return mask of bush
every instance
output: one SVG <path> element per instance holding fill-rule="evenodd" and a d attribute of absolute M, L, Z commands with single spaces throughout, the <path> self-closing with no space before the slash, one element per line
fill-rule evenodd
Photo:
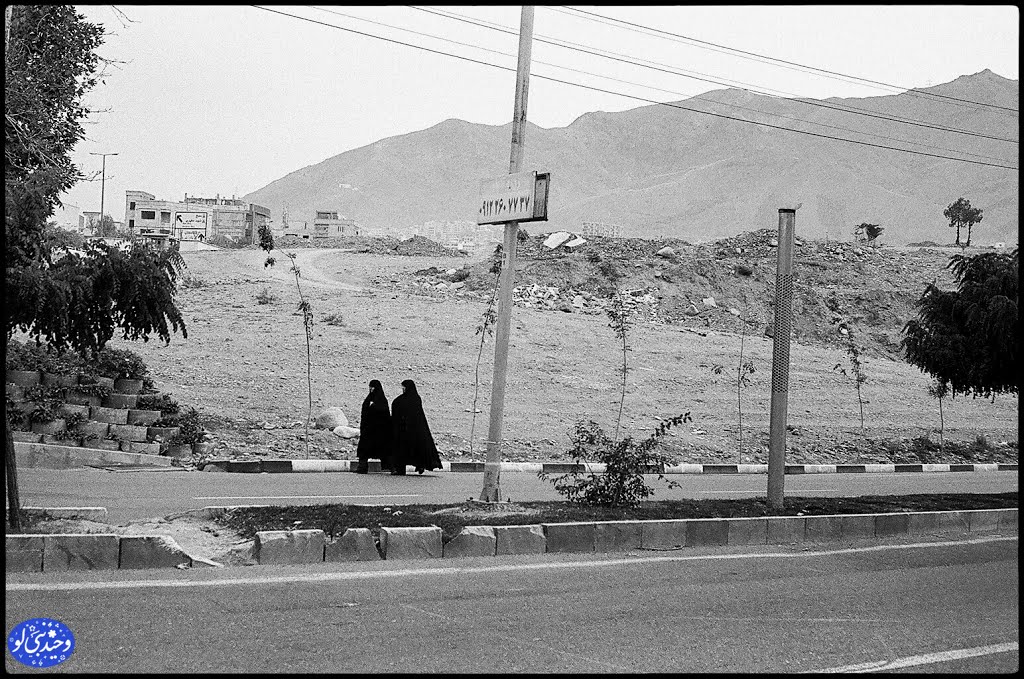
<path fill-rule="evenodd" d="M 593 506 L 614 507 L 635 507 L 655 491 L 645 483 L 644 474 L 655 473 L 672 488 L 680 487 L 678 483 L 666 479 L 662 472 L 665 465 L 673 462 L 668 456 L 654 451 L 660 439 L 672 427 L 692 420 L 689 412 L 663 421 L 647 439 L 637 444 L 630 436 L 616 442 L 612 441 L 594 421 L 577 421 L 570 437 L 573 445 L 568 454 L 576 465 L 591 461 L 604 464 L 606 468 L 603 474 L 576 471 L 553 478 L 543 472 L 538 472 L 538 478 L 550 481 L 558 493 L 571 503 Z"/>
<path fill-rule="evenodd" d="M 741 275 L 746 276 L 752 275 L 754 271 L 753 268 L 748 265 L 744 264 L 738 264 L 736 267 L 736 272 Z"/>
<path fill-rule="evenodd" d="M 186 410 L 181 412 L 173 421 L 173 425 L 180 428 L 179 433 L 172 437 L 168 443 L 172 445 L 185 444 L 192 444 L 202 442 L 204 437 L 205 431 L 200 413 L 194 408 L 190 407 Z"/>
<path fill-rule="evenodd" d="M 162 414 L 161 419 L 174 417 L 178 415 L 180 411 L 179 403 L 173 398 L 165 394 L 143 394 L 138 397 L 136 407 L 141 410 L 160 411 Z"/>
<path fill-rule="evenodd" d="M 148 370 L 142 358 L 129 350 L 124 350 L 105 348 L 97 354 L 92 367 L 96 375 L 116 379 L 120 378 L 145 380 Z"/>
<path fill-rule="evenodd" d="M 256 300 L 258 304 L 263 305 L 270 304 L 274 302 L 276 298 L 269 290 L 267 287 L 264 287 L 262 291 L 256 295 Z"/>
<path fill-rule="evenodd" d="M 32 342 L 23 343 L 14 339 L 10 339 L 7 346 L 6 359 L 6 370 L 29 371 L 40 371 L 48 358 L 45 348 Z"/>
<path fill-rule="evenodd" d="M 453 282 L 462 282 L 467 280 L 470 276 L 470 272 L 468 268 L 462 268 L 457 270 L 449 279 Z"/>

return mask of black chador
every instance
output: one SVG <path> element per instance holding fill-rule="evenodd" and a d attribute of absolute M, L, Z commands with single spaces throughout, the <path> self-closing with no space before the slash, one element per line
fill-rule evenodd
<path fill-rule="evenodd" d="M 394 399 L 392 406 L 392 417 L 394 436 L 392 474 L 397 475 L 405 474 L 406 465 L 413 466 L 419 474 L 429 470 L 442 467 L 438 452 L 429 428 L 420 397 L 412 380 L 402 381 L 403 393 Z"/>
<path fill-rule="evenodd" d="M 369 383 L 369 392 L 364 401 L 361 409 L 360 432 L 357 448 L 358 465 L 356 473 L 368 473 L 368 459 L 381 459 L 382 469 L 389 469 L 392 441 L 392 420 L 389 410 L 387 397 L 384 393 L 381 382 L 372 379 Z"/>

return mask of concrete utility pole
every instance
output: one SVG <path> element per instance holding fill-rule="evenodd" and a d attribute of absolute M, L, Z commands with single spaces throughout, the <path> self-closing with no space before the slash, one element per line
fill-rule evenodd
<path fill-rule="evenodd" d="M 490 413 L 486 458 L 484 468 L 484 483 L 479 500 L 491 502 L 501 502 L 500 481 L 501 448 L 508 347 L 509 340 L 518 228 L 518 222 L 507 222 L 504 227 L 503 264 L 500 281 Z M 525 139 L 534 14 L 534 6 L 522 6 L 521 21 L 510 157 L 509 174 L 520 172 L 525 145 Z"/>
<path fill-rule="evenodd" d="M 790 341 L 792 310 L 792 262 L 796 209 L 780 208 L 779 214 L 778 257 L 776 284 L 775 316 L 773 338 L 772 387 L 770 414 L 770 431 L 767 494 L 769 507 L 773 509 L 783 509 L 784 491 L 786 430 L 790 352 Z"/>
<path fill-rule="evenodd" d="M 5 8 L 5 57 L 9 43 L 10 29 L 13 17 L 13 5 L 7 5 Z"/>
<path fill-rule="evenodd" d="M 94 153 L 90 152 L 90 155 L 95 155 L 102 156 L 103 162 L 102 168 L 101 189 L 101 208 L 99 218 L 99 222 L 97 226 L 102 231 L 102 222 L 104 214 L 105 184 L 105 158 L 109 155 L 118 155 L 118 153 Z"/>

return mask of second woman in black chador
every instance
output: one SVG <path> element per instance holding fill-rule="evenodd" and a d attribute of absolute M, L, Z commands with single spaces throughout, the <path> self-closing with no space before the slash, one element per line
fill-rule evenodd
<path fill-rule="evenodd" d="M 402 382 L 403 393 L 394 399 L 392 406 L 392 419 L 394 438 L 392 465 L 392 475 L 404 475 L 406 465 L 412 465 L 419 474 L 442 466 L 436 446 L 433 439 L 422 407 L 422 403 L 414 382 L 407 379 Z"/>
<path fill-rule="evenodd" d="M 381 467 L 385 470 L 389 468 L 391 449 L 393 437 L 391 417 L 386 396 L 379 380 L 370 380 L 369 385 L 369 392 L 362 404 L 360 426 L 360 433 L 357 449 L 358 462 L 356 472 L 363 474 L 368 473 L 368 459 L 381 459 Z"/>

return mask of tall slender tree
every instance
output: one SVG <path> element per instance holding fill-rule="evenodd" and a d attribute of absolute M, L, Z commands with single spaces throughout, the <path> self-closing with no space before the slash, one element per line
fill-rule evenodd
<path fill-rule="evenodd" d="M 961 245 L 960 239 L 961 229 L 966 226 L 968 232 L 967 240 L 964 247 L 970 247 L 971 232 L 973 225 L 981 222 L 983 218 L 983 209 L 972 207 L 970 201 L 960 196 L 958 200 L 951 204 L 944 210 L 943 214 L 950 222 L 949 226 L 957 229 L 956 245 Z"/>

